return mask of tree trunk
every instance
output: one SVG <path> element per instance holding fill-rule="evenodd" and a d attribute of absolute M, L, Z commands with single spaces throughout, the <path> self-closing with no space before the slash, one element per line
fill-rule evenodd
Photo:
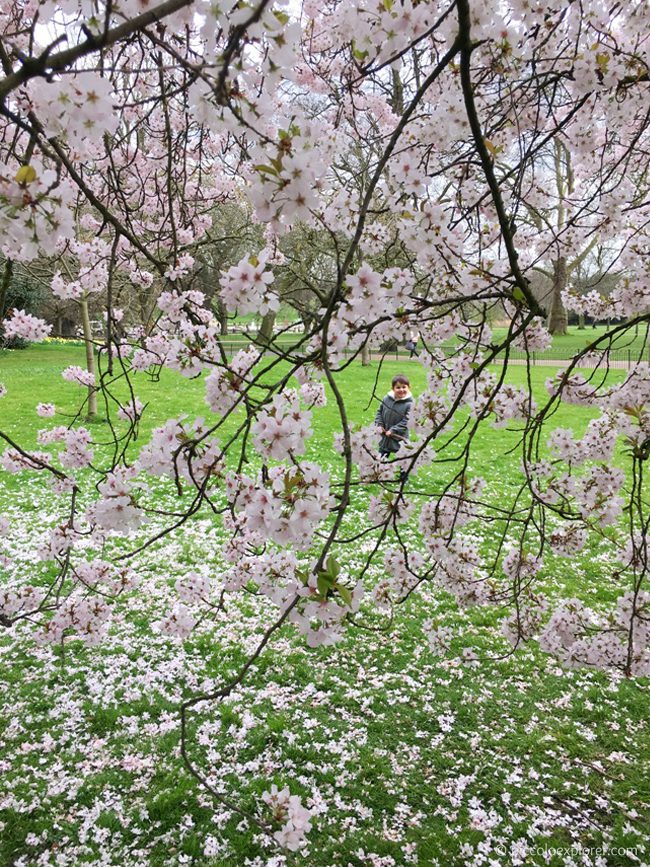
<path fill-rule="evenodd" d="M 276 312 L 270 310 L 263 318 L 257 334 L 257 340 L 264 345 L 268 345 L 272 340 L 276 317 Z"/>
<path fill-rule="evenodd" d="M 310 312 L 298 310 L 302 322 L 303 328 L 303 333 L 308 333 L 312 326 L 314 321 L 314 316 Z"/>
<path fill-rule="evenodd" d="M 225 306 L 218 297 L 215 297 L 212 302 L 215 313 L 215 316 L 219 324 L 220 335 L 225 337 L 228 333 L 228 313 Z"/>
<path fill-rule="evenodd" d="M 91 329 L 87 299 L 80 300 L 85 350 L 86 356 L 86 369 L 96 377 L 96 371 Z M 97 395 L 95 386 L 88 386 L 88 405 L 87 420 L 95 420 L 97 416 Z"/>
<path fill-rule="evenodd" d="M 551 306 L 548 319 L 548 326 L 549 332 L 553 335 L 564 335 L 567 333 L 568 321 L 567 312 L 562 299 L 562 292 L 566 289 L 567 281 L 567 269 L 565 257 L 559 257 L 553 264 L 553 282 L 551 302 Z"/>
<path fill-rule="evenodd" d="M 585 315 L 582 313 L 578 315 L 578 329 L 581 330 L 585 330 Z"/>
<path fill-rule="evenodd" d="M 2 281 L 0 284 L 0 324 L 4 319 L 7 294 L 11 283 L 13 272 L 13 262 L 10 258 L 5 261 L 5 267 Z"/>
<path fill-rule="evenodd" d="M 390 104 L 393 111 L 399 118 L 404 112 L 404 90 L 399 71 L 395 69 L 391 69 L 391 73 L 392 91 L 390 97 Z"/>
<path fill-rule="evenodd" d="M 362 366 L 369 366 L 371 362 L 370 347 L 367 341 L 362 347 L 361 358 L 361 362 Z"/>

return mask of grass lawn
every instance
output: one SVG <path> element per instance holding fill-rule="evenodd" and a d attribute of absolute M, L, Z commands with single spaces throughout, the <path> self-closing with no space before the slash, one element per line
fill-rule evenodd
<path fill-rule="evenodd" d="M 535 354 L 556 359 L 570 359 L 587 346 L 605 335 L 610 329 L 604 325 L 598 325 L 594 327 L 588 326 L 582 329 L 576 326 L 570 326 L 566 335 L 554 335 L 552 346 L 543 353 Z M 610 347 L 605 343 L 600 344 L 601 349 L 609 348 L 617 359 L 625 359 L 628 353 L 632 360 L 638 357 L 648 357 L 648 344 L 646 328 L 640 326 L 614 339 Z M 495 327 L 493 331 L 495 339 L 502 339 L 506 333 L 506 329 Z"/>
<path fill-rule="evenodd" d="M 273 783 L 291 788 L 315 814 L 306 850 L 294 855 L 280 852 L 255 827 L 211 798 L 186 771 L 179 754 L 179 703 L 199 692 L 218 688 L 243 663 L 277 610 L 259 596 L 228 594 L 225 613 L 202 622 L 185 642 L 162 634 L 156 626 L 177 598 L 175 581 L 192 569 L 204 571 L 219 589 L 225 567 L 220 551 L 225 534 L 215 518 L 204 511 L 134 558 L 141 584 L 118 604 L 109 639 L 95 648 L 73 640 L 65 648 L 36 645 L 26 624 L 0 634 L 3 709 L 0 713 L 0 865 L 206 865 L 210 867 L 349 867 L 409 865 L 626 865 L 650 861 L 650 743 L 647 706 L 648 684 L 600 671 L 565 669 L 531 644 L 513 655 L 499 629 L 504 612 L 491 608 L 458 609 L 449 595 L 429 584 L 397 610 L 391 629 L 368 605 L 336 646 L 311 650 L 290 625 L 277 634 L 243 683 L 223 702 L 200 705 L 191 717 L 189 749 L 214 789 L 261 818 L 269 819 L 260 796 Z M 50 344 L 0 355 L 0 379 L 9 391 L 0 401 L 0 431 L 32 447 L 37 431 L 53 421 L 39 418 L 33 409 L 38 402 L 56 403 L 59 425 L 74 417 L 83 390 L 56 375 L 69 364 L 84 364 L 82 347 Z M 59 502 L 37 474 L 11 475 L 0 469 L 0 514 L 8 517 L 13 532 L 0 542 L 0 585 L 45 581 L 50 565 L 33 554 L 44 530 L 57 522 Z M 610 551 L 596 543 L 579 558 L 547 558 L 541 584 L 551 600 L 579 595 L 596 608 L 610 604 L 619 593 Z M 165 370 L 158 384 L 138 373 L 134 392 L 150 406 L 131 457 L 147 442 L 152 427 L 182 413 L 211 420 L 202 380 L 187 380 Z M 482 475 L 495 502 L 502 503 L 521 480 L 518 456 L 506 453 L 518 440 L 517 431 L 485 429 L 471 456 L 469 475 Z M 365 368 L 356 363 L 337 376 L 354 424 L 371 421 L 376 409 L 371 397 L 378 364 Z M 331 438 L 340 426 L 333 400 L 315 413 L 308 457 L 337 474 Z M 417 362 L 391 361 L 382 366 L 378 395 L 383 395 L 394 372 L 408 371 L 415 396 L 425 388 L 426 374 Z M 423 625 L 427 619 L 454 630 L 450 650 L 440 656 L 429 649 Z M 370 535 L 348 550 L 335 552 L 348 575 L 358 574 L 374 537 Z M 576 406 L 562 406 L 553 424 L 581 432 L 594 414 Z M 350 531 L 367 524 L 368 489 L 358 488 L 345 524 Z M 450 463 L 417 476 L 412 485 L 424 493 L 438 489 L 454 468 Z M 179 509 L 172 486 L 161 480 L 148 497 L 159 508 Z M 477 548 L 488 551 L 495 541 L 491 526 L 477 526 L 471 531 Z M 532 370 L 533 391 L 541 400 L 551 368 Z M 416 521 L 402 530 L 413 550 L 422 547 Z M 369 590 L 384 574 L 380 559 L 365 574 Z M 509 381 L 524 385 L 524 368 L 512 367 Z M 114 541 L 112 550 L 135 548 L 135 539 Z M 107 426 L 100 421 L 90 427 L 100 443 Z M 148 533 L 166 521 L 152 517 Z"/>

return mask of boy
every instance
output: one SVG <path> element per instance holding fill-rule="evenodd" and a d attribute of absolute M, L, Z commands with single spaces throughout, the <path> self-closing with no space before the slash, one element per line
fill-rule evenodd
<path fill-rule="evenodd" d="M 408 440 L 408 425 L 409 415 L 414 402 L 410 390 L 410 383 L 407 377 L 400 374 L 392 378 L 392 389 L 383 399 L 375 417 L 375 422 L 381 434 L 379 445 L 379 451 L 381 455 L 388 456 L 397 452 L 402 442 Z"/>

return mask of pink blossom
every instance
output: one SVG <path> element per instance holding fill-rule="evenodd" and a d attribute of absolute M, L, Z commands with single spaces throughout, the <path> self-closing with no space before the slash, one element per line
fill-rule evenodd
<path fill-rule="evenodd" d="M 71 299 L 78 300 L 82 298 L 84 294 L 83 286 L 77 281 L 70 281 L 66 282 L 61 276 L 60 272 L 56 272 L 51 281 L 50 286 L 55 297 L 65 300 Z"/>
<path fill-rule="evenodd" d="M 305 440 L 312 435 L 311 422 L 311 411 L 300 409 L 297 393 L 292 389 L 289 389 L 273 398 L 270 408 L 259 413 L 252 429 L 254 442 L 259 452 L 273 458 L 280 459 L 284 458 L 290 453 L 296 455 L 303 454 L 305 450 Z"/>
<path fill-rule="evenodd" d="M 120 406 L 117 412 L 117 417 L 121 419 L 132 423 L 138 420 L 142 414 L 144 407 L 143 403 L 137 397 L 133 397 L 132 402 Z"/>
<path fill-rule="evenodd" d="M 49 464 L 50 459 L 50 455 L 44 452 L 33 452 L 30 454 L 22 454 L 14 449 L 8 448 L 0 457 L 0 463 L 7 472 L 16 473 L 26 470 L 43 470 L 43 464 Z"/>
<path fill-rule="evenodd" d="M 274 783 L 269 791 L 265 791 L 262 795 L 262 799 L 270 809 L 275 822 L 282 823 L 282 828 L 274 833 L 274 837 L 282 847 L 296 852 L 303 846 L 306 835 L 311 829 L 312 812 L 302 806 L 302 801 L 299 796 L 291 795 L 287 786 L 280 791 Z"/>
<path fill-rule="evenodd" d="M 39 588 L 35 588 L 31 585 L 27 585 L 16 589 L 0 590 L 0 611 L 6 618 L 14 618 L 19 615 L 37 611 L 44 598 L 44 592 Z"/>
<path fill-rule="evenodd" d="M 18 261 L 30 261 L 40 254 L 51 255 L 56 253 L 58 244 L 73 236 L 72 210 L 76 194 L 68 178 L 59 178 L 53 169 L 45 167 L 39 157 L 35 156 L 22 175 L 17 173 L 18 165 L 0 164 L 0 251 Z M 44 338 L 43 327 L 23 320 L 19 326 L 30 334 L 38 334 L 37 341 Z M 29 341 L 33 337 L 25 336 Z"/>
<path fill-rule="evenodd" d="M 190 272 L 194 264 L 194 258 L 188 254 L 183 254 L 175 261 L 174 265 L 169 267 L 166 271 L 164 276 L 172 282 L 174 282 L 188 275 Z"/>
<path fill-rule="evenodd" d="M 175 586 L 180 598 L 187 604 L 198 604 L 209 599 L 211 589 L 210 580 L 205 576 L 197 572 L 189 571 L 184 577 L 177 580 Z"/>
<path fill-rule="evenodd" d="M 30 96 L 35 110 L 45 127 L 49 136 L 59 136 L 68 140 L 72 145 L 86 151 L 85 142 L 99 143 L 105 133 L 112 133 L 118 124 L 112 103 L 112 85 L 110 79 L 90 71 L 78 71 L 72 76 L 66 76 L 65 79 L 46 82 L 39 82 L 37 86 L 30 87 Z"/>
<path fill-rule="evenodd" d="M 196 624 L 196 620 L 189 611 L 184 604 L 179 603 L 173 609 L 165 618 L 158 623 L 158 629 L 163 633 L 170 636 L 185 639 L 191 634 Z"/>
<path fill-rule="evenodd" d="M 95 375 L 78 366 L 72 365 L 65 369 L 62 373 L 64 380 L 75 383 L 79 385 L 91 387 L 95 385 Z"/>
<path fill-rule="evenodd" d="M 254 312 L 263 315 L 270 311 L 279 309 L 279 297 L 269 288 L 275 278 L 272 272 L 266 270 L 267 255 L 263 252 L 251 259 L 245 257 L 236 265 L 232 267 L 220 278 L 221 296 L 228 309 L 243 314 Z"/>
<path fill-rule="evenodd" d="M 88 517 L 104 530 L 111 530 L 121 533 L 128 533 L 137 528 L 146 520 L 144 513 L 135 500 L 132 493 L 132 481 L 136 472 L 134 468 L 118 468 L 114 472 L 107 475 L 105 481 L 98 486 L 99 493 L 103 496 L 88 509 Z"/>
<path fill-rule="evenodd" d="M 10 338 L 21 338 L 28 341 L 35 342 L 39 342 L 45 339 L 51 332 L 52 326 L 47 324 L 44 320 L 38 318 L 22 310 L 14 310 L 4 322 L 5 337 Z"/>

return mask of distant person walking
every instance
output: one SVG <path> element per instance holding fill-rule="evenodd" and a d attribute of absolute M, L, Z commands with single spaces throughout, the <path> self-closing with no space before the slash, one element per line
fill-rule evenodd
<path fill-rule="evenodd" d="M 417 349 L 418 336 L 415 334 L 411 334 L 405 344 L 405 348 L 409 350 L 409 358 L 415 357 L 419 357 L 419 353 Z"/>

